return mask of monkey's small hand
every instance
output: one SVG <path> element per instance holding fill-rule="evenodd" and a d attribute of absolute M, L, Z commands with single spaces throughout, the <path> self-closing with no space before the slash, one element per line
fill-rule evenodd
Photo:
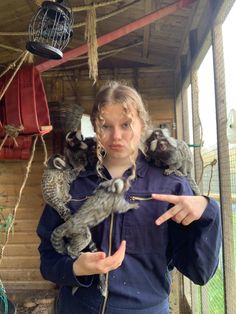
<path fill-rule="evenodd" d="M 172 169 L 168 168 L 170 169 L 165 169 L 164 173 L 165 175 L 169 175 L 173 173 L 177 176 L 184 176 L 184 175 L 181 171 L 174 169 Z"/>

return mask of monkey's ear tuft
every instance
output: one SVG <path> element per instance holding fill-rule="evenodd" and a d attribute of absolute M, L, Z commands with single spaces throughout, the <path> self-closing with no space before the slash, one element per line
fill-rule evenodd
<path fill-rule="evenodd" d="M 75 136 L 79 141 L 83 141 L 83 137 L 81 131 L 79 130 L 75 132 Z"/>
<path fill-rule="evenodd" d="M 156 150 L 157 146 L 157 144 L 158 140 L 157 139 L 153 140 L 150 144 L 150 151 L 154 152 Z"/>
<path fill-rule="evenodd" d="M 171 137 L 167 137 L 166 139 L 172 147 L 176 148 L 178 144 L 178 142 L 175 138 Z"/>
<path fill-rule="evenodd" d="M 146 132 L 146 138 L 149 139 L 152 135 L 154 131 L 151 129 L 147 129 Z"/>
<path fill-rule="evenodd" d="M 67 143 L 70 142 L 73 137 L 75 133 L 74 131 L 70 131 L 66 134 L 65 139 Z"/>
<path fill-rule="evenodd" d="M 61 170 L 66 168 L 66 164 L 63 158 L 59 157 L 55 157 L 53 160 L 53 164 L 56 169 Z"/>

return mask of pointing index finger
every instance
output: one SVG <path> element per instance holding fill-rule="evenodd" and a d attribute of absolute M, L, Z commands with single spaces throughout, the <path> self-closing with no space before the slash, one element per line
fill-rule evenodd
<path fill-rule="evenodd" d="M 167 202 L 175 205 L 179 203 L 179 196 L 175 195 L 159 194 L 152 194 L 152 198 L 156 200 L 162 201 L 166 201 Z M 174 216 L 175 216 L 176 212 L 176 210 L 179 208 L 175 206 L 168 210 L 158 218 L 155 222 L 158 225 L 160 225 Z"/>
<path fill-rule="evenodd" d="M 179 202 L 179 197 L 178 195 L 162 194 L 152 194 L 152 198 L 156 200 L 164 201 L 168 202 L 172 204 L 175 204 Z"/>

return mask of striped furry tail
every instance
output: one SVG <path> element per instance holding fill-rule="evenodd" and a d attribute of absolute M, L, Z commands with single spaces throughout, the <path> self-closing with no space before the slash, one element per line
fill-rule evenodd
<path fill-rule="evenodd" d="M 51 242 L 54 248 L 58 253 L 65 254 L 66 252 L 66 248 L 65 241 L 64 241 L 60 226 L 59 226 L 52 232 L 51 237 Z"/>

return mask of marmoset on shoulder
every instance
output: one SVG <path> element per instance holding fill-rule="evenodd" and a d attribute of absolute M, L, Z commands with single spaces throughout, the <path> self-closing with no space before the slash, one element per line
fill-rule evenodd
<path fill-rule="evenodd" d="M 164 174 L 169 175 L 173 173 L 178 176 L 186 176 L 193 191 L 196 195 L 200 195 L 200 191 L 195 181 L 191 176 L 191 172 L 193 165 L 191 152 L 186 142 L 171 137 L 164 134 L 161 129 L 155 129 L 147 139 L 146 142 L 146 151 L 147 159 L 155 165 L 160 167 L 161 166 L 165 167 Z"/>

